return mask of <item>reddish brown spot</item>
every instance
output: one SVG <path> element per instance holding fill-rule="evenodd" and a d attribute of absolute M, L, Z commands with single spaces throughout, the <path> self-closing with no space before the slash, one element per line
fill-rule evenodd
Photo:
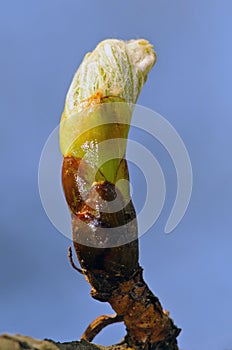
<path fill-rule="evenodd" d="M 80 193 L 78 187 L 77 178 L 78 166 L 79 168 L 80 159 L 77 159 L 71 156 L 67 156 L 63 158 L 62 173 L 62 183 L 65 196 L 70 209 L 73 213 L 77 213 L 81 208 L 83 204 L 83 201 L 80 195 Z"/>

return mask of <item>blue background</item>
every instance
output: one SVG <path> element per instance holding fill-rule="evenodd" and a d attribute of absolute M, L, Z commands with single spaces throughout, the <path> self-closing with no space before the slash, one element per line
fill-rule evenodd
<path fill-rule="evenodd" d="M 231 92 L 232 69 L 231 24 L 232 3 L 228 0 L 149 0 L 118 1 L 30 0 L 9 0 L 1 4 L 0 25 L 0 64 L 1 131 L 0 146 L 1 161 L 0 288 L 0 332 L 19 333 L 40 338 L 50 338 L 61 341 L 79 339 L 87 324 L 100 314 L 112 312 L 108 305 L 92 300 L 89 295 L 90 287 L 81 275 L 77 274 L 68 263 L 66 251 L 70 242 L 53 227 L 46 215 L 41 204 L 37 184 L 38 163 L 43 146 L 50 133 L 58 124 L 63 107 L 65 95 L 75 72 L 85 53 L 92 50 L 100 40 L 111 37 L 126 39 L 145 37 L 154 44 L 158 59 L 140 96 L 139 103 L 155 110 L 168 119 L 182 137 L 189 152 L 193 167 L 194 183 L 192 198 L 187 212 L 179 226 L 169 236 L 162 233 L 174 200 L 176 187 L 175 170 L 165 150 L 157 144 L 151 146 L 164 171 L 167 183 L 167 198 L 163 212 L 156 224 L 140 241 L 140 261 L 145 270 L 145 278 L 151 288 L 159 297 L 164 307 L 169 310 L 177 325 L 183 329 L 179 339 L 180 348 L 184 350 L 228 350 L 232 348 L 232 287 L 231 270 L 232 264 L 231 203 L 232 199 L 231 122 L 232 103 Z M 94 341 L 104 344 L 114 343 L 123 337 L 124 329 L 122 325 L 108 327 Z M 136 206 L 144 198 L 143 187 L 136 186 L 142 177 L 138 170 L 131 166 L 131 177 L 137 192 Z M 146 145 L 147 139 L 143 134 L 140 140 Z"/>

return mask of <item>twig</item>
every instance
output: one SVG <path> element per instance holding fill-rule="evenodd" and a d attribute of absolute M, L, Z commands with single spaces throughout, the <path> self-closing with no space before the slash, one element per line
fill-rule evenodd
<path fill-rule="evenodd" d="M 115 314 L 116 315 L 103 315 L 98 317 L 98 318 L 91 322 L 91 323 L 87 328 L 83 334 L 81 338 L 91 342 L 94 338 L 102 329 L 111 324 L 124 321 L 123 320 L 123 316 Z"/>
<path fill-rule="evenodd" d="M 73 260 L 72 249 L 70 245 L 68 248 L 68 256 L 71 266 L 80 273 L 83 274 L 83 271 L 75 265 L 74 261 Z"/>

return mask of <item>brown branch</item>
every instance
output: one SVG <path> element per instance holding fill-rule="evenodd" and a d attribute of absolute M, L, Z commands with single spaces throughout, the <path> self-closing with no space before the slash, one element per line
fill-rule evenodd
<path fill-rule="evenodd" d="M 181 330 L 174 325 L 173 321 L 163 309 L 159 300 L 151 291 L 143 279 L 142 269 L 139 265 L 138 242 L 138 233 L 136 215 L 132 201 L 124 205 L 123 198 L 118 192 L 118 200 L 122 201 L 121 210 L 117 211 L 113 210 L 106 212 L 97 212 L 91 204 L 98 204 L 98 194 L 111 205 L 116 190 L 114 184 L 105 181 L 92 185 L 85 203 L 79 202 L 77 210 L 72 215 L 73 240 L 75 251 L 86 279 L 92 287 L 91 293 L 92 297 L 100 301 L 109 303 L 118 316 L 125 324 L 127 333 L 125 340 L 129 347 L 138 350 L 146 349 L 165 350 L 178 350 L 177 338 Z M 71 198 L 75 181 L 75 175 L 78 171 L 79 163 L 69 156 L 63 160 L 63 182 L 66 198 Z M 89 325 L 83 337 L 90 340 L 112 321 L 108 319 L 100 318 Z M 98 241 L 106 241 L 109 248 L 97 248 Z M 126 237 L 126 243 L 121 243 L 121 239 Z M 90 245 L 80 244 L 84 242 L 90 242 Z M 113 234 L 110 228 L 114 229 Z M 71 204 L 75 202 L 73 198 Z"/>
<path fill-rule="evenodd" d="M 91 342 L 98 333 L 104 328 L 109 325 L 123 321 L 123 317 L 116 314 L 114 315 L 104 315 L 100 316 L 92 322 L 91 323 L 87 328 L 83 334 L 81 338 Z"/>

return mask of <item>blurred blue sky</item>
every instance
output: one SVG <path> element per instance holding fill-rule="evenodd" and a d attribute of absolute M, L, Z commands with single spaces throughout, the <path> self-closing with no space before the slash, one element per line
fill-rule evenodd
<path fill-rule="evenodd" d="M 19 333 L 40 338 L 50 338 L 61 341 L 78 339 L 88 323 L 102 313 L 112 313 L 108 305 L 94 301 L 89 295 L 90 288 L 86 281 L 71 268 L 67 259 L 67 246 L 71 243 L 57 231 L 48 220 L 40 201 L 37 183 L 38 163 L 43 146 L 50 133 L 58 124 L 63 107 L 65 95 L 73 76 L 85 53 L 92 50 L 98 42 L 106 38 L 130 39 L 144 37 L 154 44 L 158 59 L 140 96 L 139 103 L 156 111 L 168 119 L 182 137 L 189 152 L 193 167 L 194 184 L 191 202 L 185 217 L 172 234 L 165 236 L 163 230 L 175 197 L 176 183 L 174 167 L 164 149 L 157 143 L 152 144 L 143 134 L 140 141 L 149 146 L 161 164 L 167 183 L 167 198 L 163 212 L 156 224 L 140 241 L 140 260 L 145 272 L 145 278 L 151 288 L 159 297 L 164 307 L 169 310 L 177 325 L 183 329 L 179 339 L 181 350 L 228 350 L 232 348 L 232 281 L 231 277 L 232 259 L 231 205 L 232 193 L 231 131 L 232 127 L 231 68 L 232 3 L 228 0 L 150 0 L 118 1 L 40 0 L 9 0 L 1 4 L 0 21 L 0 66 L 1 126 L 0 151 L 1 156 L 0 267 L 0 332 Z M 118 341 L 124 334 L 123 326 L 111 326 L 96 337 L 96 342 L 107 344 Z M 136 193 L 136 206 L 144 199 L 144 194 L 138 186 L 141 175 L 132 165 L 131 177 Z M 139 133 L 131 131 L 131 137 L 139 140 Z"/>

